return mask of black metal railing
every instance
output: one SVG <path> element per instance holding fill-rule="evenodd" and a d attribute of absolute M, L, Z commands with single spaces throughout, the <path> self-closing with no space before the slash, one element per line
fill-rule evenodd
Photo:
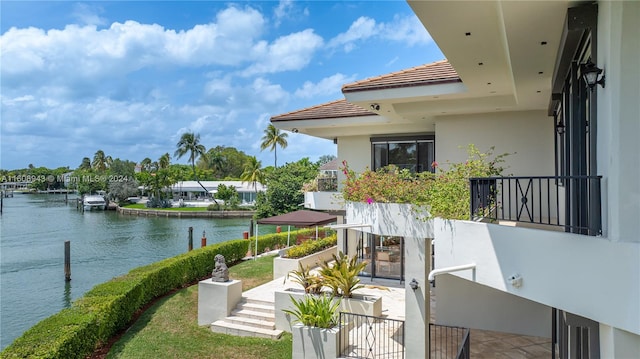
<path fill-rule="evenodd" d="M 339 335 L 339 348 L 344 348 L 341 352 L 340 358 L 404 358 L 404 321 L 386 318 L 342 312 L 340 314 L 340 321 L 348 331 L 346 335 Z"/>
<path fill-rule="evenodd" d="M 502 220 L 563 227 L 564 231 L 588 235 L 598 235 L 602 233 L 600 198 L 601 198 L 601 176 L 538 176 L 534 177 L 505 177 L 471 178 L 470 183 L 471 198 L 470 205 L 471 220 L 486 218 L 492 220 Z"/>
<path fill-rule="evenodd" d="M 429 326 L 429 332 L 430 348 L 429 359 L 470 359 L 470 330 L 466 328 L 433 324 L 432 322 Z"/>
<path fill-rule="evenodd" d="M 338 182 L 337 177 L 318 177 L 317 179 L 317 183 L 318 191 L 325 192 L 333 192 L 337 191 L 338 187 Z"/>

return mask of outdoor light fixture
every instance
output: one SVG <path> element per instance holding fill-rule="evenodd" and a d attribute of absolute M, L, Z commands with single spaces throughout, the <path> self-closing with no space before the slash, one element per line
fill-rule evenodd
<path fill-rule="evenodd" d="M 413 291 L 417 290 L 419 288 L 419 284 L 417 280 L 414 277 L 409 284 L 409 285 Z"/>
<path fill-rule="evenodd" d="M 604 89 L 605 85 L 605 76 L 602 69 L 598 68 L 590 59 L 587 62 L 581 65 L 581 72 L 583 77 L 589 88 L 593 90 L 596 84 L 600 84 Z M 600 76 L 600 79 L 597 77 Z"/>
<path fill-rule="evenodd" d="M 563 135 L 565 132 L 565 126 L 562 120 L 562 118 L 560 118 L 560 119 L 556 126 L 556 130 L 559 135 Z"/>
<path fill-rule="evenodd" d="M 370 103 L 370 109 L 375 111 L 379 111 L 380 109 L 380 105 L 376 103 L 372 103 L 371 105 Z"/>

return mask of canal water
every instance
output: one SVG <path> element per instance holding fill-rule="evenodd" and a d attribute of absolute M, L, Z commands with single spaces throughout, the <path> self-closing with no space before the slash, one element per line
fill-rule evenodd
<path fill-rule="evenodd" d="M 250 219 L 172 218 L 158 218 L 121 215 L 113 211 L 84 212 L 76 210 L 75 203 L 65 204 L 64 195 L 39 194 L 17 194 L 12 198 L 5 198 L 3 212 L 0 218 L 0 350 L 7 346 L 24 332 L 41 320 L 58 312 L 96 285 L 126 273 L 133 268 L 145 265 L 186 252 L 188 248 L 188 228 L 193 226 L 194 248 L 200 248 L 202 232 L 206 231 L 207 245 L 243 237 L 243 232 L 249 230 Z M 64 243 L 68 239 L 71 245 L 71 282 L 65 282 L 64 271 Z M 259 226 L 261 234 L 275 231 L 275 227 Z"/>

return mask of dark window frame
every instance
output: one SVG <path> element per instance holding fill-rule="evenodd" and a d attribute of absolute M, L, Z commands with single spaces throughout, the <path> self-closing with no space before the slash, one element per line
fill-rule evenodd
<path fill-rule="evenodd" d="M 419 134 L 417 135 L 374 137 L 370 137 L 371 147 L 371 168 L 374 170 L 389 165 L 388 158 L 390 144 L 406 143 L 407 144 L 416 144 L 416 159 L 415 168 L 419 170 L 421 162 L 418 145 L 420 143 L 432 143 L 432 152 L 431 156 L 435 162 L 436 151 L 435 140 L 435 134 Z M 386 164 L 382 164 L 378 167 L 376 164 L 376 145 L 383 145 L 386 144 L 386 149 L 387 157 Z M 421 171 L 415 171 L 418 172 L 423 172 L 427 171 L 434 172 L 435 169 L 431 167 L 431 163 L 425 163 L 426 168 Z"/>

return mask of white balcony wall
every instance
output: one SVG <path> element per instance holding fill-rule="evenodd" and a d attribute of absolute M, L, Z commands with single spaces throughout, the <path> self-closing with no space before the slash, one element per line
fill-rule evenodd
<path fill-rule="evenodd" d="M 511 153 L 505 159 L 505 175 L 528 176 L 554 175 L 554 129 L 553 118 L 547 116 L 545 111 L 524 111 L 486 114 L 473 114 L 454 116 L 443 116 L 436 119 L 436 159 L 440 166 L 447 166 L 447 162 L 454 163 L 465 162 L 468 157 L 466 149 L 469 144 L 474 144 L 480 151 L 485 152 L 491 147 L 495 147 L 494 154 Z"/>
<path fill-rule="evenodd" d="M 317 210 L 339 210 L 344 208 L 344 202 L 341 192 L 305 192 L 304 195 L 305 195 L 304 206 L 306 208 Z"/>
<path fill-rule="evenodd" d="M 449 221 L 437 219 L 434 224 L 436 269 L 475 262 L 477 283 L 549 306 L 561 309 L 631 333 L 640 334 L 640 260 L 640 243 L 615 242 L 599 237 L 592 237 L 566 233 L 466 221 Z M 517 272 L 523 277 L 522 287 L 514 288 L 506 279 Z M 461 271 L 453 275 L 472 280 L 471 271 Z"/>

